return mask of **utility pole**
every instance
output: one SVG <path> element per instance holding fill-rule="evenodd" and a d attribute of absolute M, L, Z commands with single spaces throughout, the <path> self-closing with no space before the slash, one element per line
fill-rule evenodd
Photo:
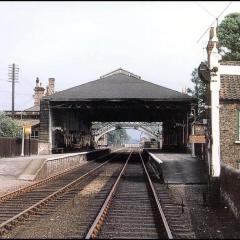
<path fill-rule="evenodd" d="M 10 64 L 8 68 L 9 82 L 13 83 L 12 84 L 12 117 L 14 117 L 14 111 L 15 95 L 15 83 L 19 82 L 15 80 L 18 80 L 19 69 L 17 65 L 13 63 L 11 66 Z"/>

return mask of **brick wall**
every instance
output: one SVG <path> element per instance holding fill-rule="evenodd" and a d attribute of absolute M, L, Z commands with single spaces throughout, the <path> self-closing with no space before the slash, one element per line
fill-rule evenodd
<path fill-rule="evenodd" d="M 240 104 L 234 103 L 221 103 L 220 112 L 220 133 L 221 161 L 226 164 L 230 165 L 235 168 L 237 168 L 237 161 L 240 160 L 240 144 L 235 142 L 237 139 L 237 125 L 236 127 L 237 119 L 236 110 L 240 108 Z"/>
<path fill-rule="evenodd" d="M 225 164 L 221 164 L 220 189 L 221 193 L 221 195 L 224 200 L 227 204 L 237 219 L 240 219 L 240 196 L 239 192 L 240 186 L 240 170 L 234 168 L 230 166 Z"/>
<path fill-rule="evenodd" d="M 44 99 L 45 100 L 41 100 L 40 105 L 40 125 L 39 136 L 39 140 L 42 141 L 49 142 L 49 101 Z"/>
<path fill-rule="evenodd" d="M 49 140 L 49 101 L 46 99 L 42 99 L 40 102 L 40 120 L 39 135 L 38 154 L 50 154 L 51 152 Z"/>

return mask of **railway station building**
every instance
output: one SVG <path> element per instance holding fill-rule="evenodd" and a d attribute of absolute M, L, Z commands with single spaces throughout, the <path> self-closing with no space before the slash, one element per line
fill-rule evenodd
<path fill-rule="evenodd" d="M 58 148 L 67 149 L 73 147 L 80 148 L 87 145 L 88 146 L 95 147 L 94 138 L 92 132 L 92 122 L 162 122 L 162 127 L 163 149 L 185 151 L 187 146 L 187 141 L 189 130 L 189 121 L 188 117 L 192 107 L 197 100 L 188 95 L 144 80 L 139 76 L 120 68 L 104 75 L 98 79 L 69 89 L 64 90 L 42 98 L 40 104 L 40 120 L 39 143 L 39 154 L 47 154 Z"/>

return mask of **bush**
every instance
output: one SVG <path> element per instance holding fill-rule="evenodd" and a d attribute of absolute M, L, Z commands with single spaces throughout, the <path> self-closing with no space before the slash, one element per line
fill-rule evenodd
<path fill-rule="evenodd" d="M 10 117 L 6 116 L 6 114 L 2 112 L 0 112 L 0 137 L 16 137 L 20 136 L 21 131 L 21 127 L 19 125 L 16 120 L 15 120 Z"/>

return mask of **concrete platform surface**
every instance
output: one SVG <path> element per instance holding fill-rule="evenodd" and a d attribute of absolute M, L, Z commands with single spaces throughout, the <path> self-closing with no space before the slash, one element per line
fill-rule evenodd
<path fill-rule="evenodd" d="M 162 166 L 163 176 L 165 180 L 169 183 L 196 184 L 203 184 L 207 183 L 207 177 L 208 173 L 207 172 L 206 163 L 202 160 L 198 160 L 197 158 L 193 158 L 190 154 L 174 153 L 158 153 L 152 152 L 159 160 L 163 162 L 161 165 Z"/>
<path fill-rule="evenodd" d="M 22 156 L 4 158 L 0 158 L 0 196 L 24 186 L 34 183 L 33 178 L 42 165 L 45 160 L 50 160 L 63 158 L 68 156 L 72 156 L 80 154 L 84 154 L 95 151 L 99 151 L 100 149 L 94 150 L 83 150 L 78 152 L 72 153 L 53 154 L 47 155 L 35 155 L 20 157 Z"/>
<path fill-rule="evenodd" d="M 32 170 L 32 171 L 36 171 L 37 168 L 41 165 L 44 160 L 52 156 L 54 155 L 31 155 L 31 156 L 18 157 L 0 158 L 0 196 L 12 191 L 17 190 L 18 188 L 26 186 L 34 183 L 34 181 L 27 181 L 19 179 L 19 177 L 23 174 Z M 54 154 L 55 157 L 56 156 L 61 155 L 59 154 Z"/>
<path fill-rule="evenodd" d="M 31 184 L 32 184 L 36 181 L 31 181 L 31 179 L 26 177 L 27 176 L 34 176 L 34 175 L 41 166 L 44 161 L 51 158 L 60 158 L 69 155 L 69 153 L 64 153 L 66 154 L 61 154 L 39 155 L 35 155 L 20 157 L 21 156 L 16 157 L 0 158 L 0 196 L 24 186 Z M 86 150 L 85 152 L 82 153 L 86 153 Z"/>
<path fill-rule="evenodd" d="M 1 158 L 0 159 L 0 180 L 3 179 L 18 179 L 19 176 L 31 165 L 36 165 L 37 166 L 45 160 L 50 157 L 55 156 L 60 156 L 65 154 L 55 154 L 53 155 L 34 155 L 21 157 Z"/>

